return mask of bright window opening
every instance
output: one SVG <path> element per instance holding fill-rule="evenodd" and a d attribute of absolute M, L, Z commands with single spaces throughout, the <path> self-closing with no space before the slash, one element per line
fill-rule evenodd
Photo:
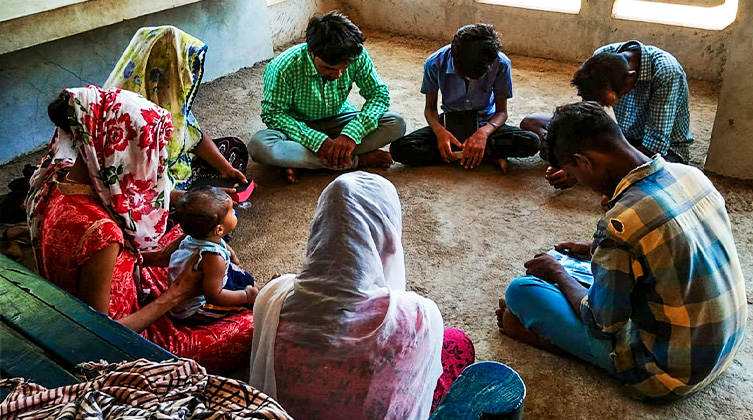
<path fill-rule="evenodd" d="M 0 8 L 0 22 L 6 21 L 22 17 L 36 14 L 82 2 L 89 0 L 4 0 L 2 8 Z"/>
<path fill-rule="evenodd" d="M 638 0 L 616 0 L 613 9 L 613 17 L 620 19 L 664 24 L 712 30 L 722 30 L 734 22 L 736 18 L 738 9 L 738 0 L 725 0 L 723 4 L 711 7 L 707 7 L 677 4 L 671 4 Z"/>
<path fill-rule="evenodd" d="M 581 7 L 581 0 L 475 0 L 479 3 L 516 7 L 528 9 L 559 12 L 573 14 L 579 14 Z"/>
<path fill-rule="evenodd" d="M 198 2 L 202 0 L 68 0 L 0 0 L 0 34 L 10 34 L 0 37 L 0 55 L 103 27 L 131 19 Z"/>

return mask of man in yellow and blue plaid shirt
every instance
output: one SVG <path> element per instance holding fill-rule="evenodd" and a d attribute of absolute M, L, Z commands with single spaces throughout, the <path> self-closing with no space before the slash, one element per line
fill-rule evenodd
<path fill-rule="evenodd" d="M 668 162 L 658 154 L 651 159 L 628 143 L 619 127 L 596 102 L 585 102 L 559 107 L 550 124 L 547 137 L 550 160 L 575 176 L 578 181 L 611 198 L 608 211 L 598 223 L 593 241 L 586 243 L 571 242 L 558 245 L 556 251 L 591 255 L 590 270 L 564 268 L 572 265 L 563 254 L 555 251 L 539 255 L 525 264 L 528 275 L 514 280 L 508 288 L 498 314 L 504 333 L 541 346 L 553 345 L 614 374 L 640 398 L 655 401 L 673 400 L 698 391 L 713 381 L 729 366 L 743 341 L 747 305 L 744 281 L 723 198 L 706 176 L 694 167 Z"/>
<path fill-rule="evenodd" d="M 298 169 L 348 169 L 358 167 L 388 168 L 392 163 L 390 153 L 378 149 L 403 135 L 405 131 L 405 122 L 399 115 L 387 112 L 390 102 L 388 89 L 379 77 L 368 53 L 362 45 L 365 39 L 359 28 L 339 13 L 331 12 L 323 16 L 314 16 L 306 29 L 306 43 L 291 47 L 270 62 L 265 69 L 261 118 L 268 128 L 256 134 L 249 143 L 249 153 L 255 161 L 286 169 L 285 177 L 291 182 L 298 182 Z M 346 100 L 355 82 L 365 102 L 360 112 Z"/>

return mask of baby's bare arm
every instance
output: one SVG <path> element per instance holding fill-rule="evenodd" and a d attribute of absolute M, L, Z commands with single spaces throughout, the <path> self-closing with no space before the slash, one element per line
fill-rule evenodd
<path fill-rule="evenodd" d="M 247 304 L 247 293 L 243 290 L 234 291 L 223 289 L 222 282 L 225 275 L 225 262 L 219 255 L 211 253 L 204 253 L 201 267 L 204 275 L 202 282 L 203 292 L 207 303 L 220 306 L 241 306 Z"/>
<path fill-rule="evenodd" d="M 238 259 L 237 255 L 233 249 L 234 248 L 231 248 L 229 244 L 226 244 L 226 246 L 228 250 L 230 253 L 230 258 L 231 262 L 239 266 L 241 266 L 240 262 Z"/>

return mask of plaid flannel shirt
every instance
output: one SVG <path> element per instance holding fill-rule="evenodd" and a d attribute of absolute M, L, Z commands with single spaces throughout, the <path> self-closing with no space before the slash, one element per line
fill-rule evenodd
<path fill-rule="evenodd" d="M 744 281 L 723 197 L 697 168 L 667 162 L 657 155 L 653 160 L 629 173 L 619 184 L 610 203 L 611 209 L 598 224 L 595 236 L 592 263 L 594 283 L 581 303 L 581 318 L 591 328 L 614 337 L 613 360 L 618 377 L 644 398 L 671 399 L 697 391 L 711 382 L 727 368 L 743 340 L 746 318 L 746 297 Z"/>
<path fill-rule="evenodd" d="M 631 48 L 639 48 L 641 53 L 641 62 L 635 87 L 620 99 L 614 107 L 615 116 L 626 138 L 631 139 L 642 140 L 642 145 L 651 152 L 666 155 L 670 149 L 689 162 L 689 146 L 694 142 L 690 130 L 687 79 L 684 70 L 673 55 L 654 46 L 644 45 L 637 40 L 623 43 L 616 43 L 604 46 L 596 50 L 594 55 L 604 52 L 619 53 Z"/>
<path fill-rule="evenodd" d="M 300 44 L 287 50 L 271 61 L 265 69 L 263 79 L 264 83 L 261 118 L 268 128 L 281 131 L 291 140 L 298 142 L 316 153 L 328 136 L 307 126 L 305 122 L 336 116 L 345 112 L 357 111 L 355 107 L 346 100 L 354 83 L 359 87 L 361 96 L 366 100 L 359 114 L 344 127 L 341 133 L 352 139 L 356 144 L 360 144 L 363 137 L 377 129 L 378 121 L 389 108 L 389 93 L 385 84 L 381 81 L 365 48 L 355 61 L 349 65 L 340 78 L 325 83 L 315 68 L 306 44 Z"/>

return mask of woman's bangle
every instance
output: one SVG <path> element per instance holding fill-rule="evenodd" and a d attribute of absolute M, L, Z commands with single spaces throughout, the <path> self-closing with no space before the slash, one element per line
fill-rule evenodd
<path fill-rule="evenodd" d="M 494 127 L 496 128 L 494 129 L 499 129 L 500 127 L 501 126 L 491 121 L 489 121 L 488 124 Z"/>

